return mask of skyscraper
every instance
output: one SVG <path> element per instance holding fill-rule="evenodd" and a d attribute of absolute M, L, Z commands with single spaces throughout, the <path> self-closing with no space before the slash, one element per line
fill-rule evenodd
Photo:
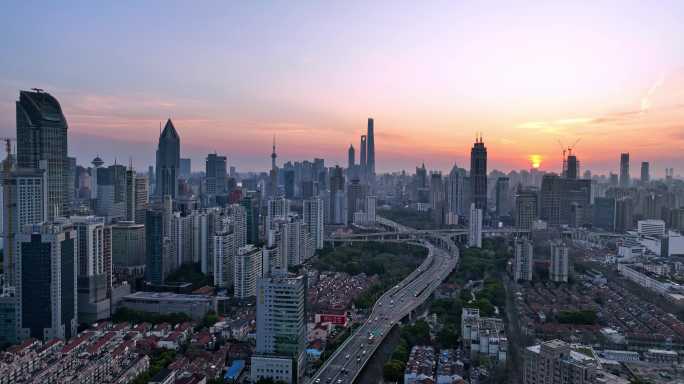
<path fill-rule="evenodd" d="M 567 158 L 567 167 L 564 177 L 570 179 L 577 179 L 579 176 L 580 171 L 579 168 L 579 161 L 576 156 L 571 154 Z"/>
<path fill-rule="evenodd" d="M 361 171 L 366 174 L 367 168 L 367 138 L 366 134 L 361 136 L 360 147 L 360 163 Z"/>
<path fill-rule="evenodd" d="M 538 216 L 538 194 L 536 190 L 530 189 L 524 189 L 520 185 L 514 198 L 516 199 L 515 206 L 515 225 L 517 229 L 530 230 Z"/>
<path fill-rule="evenodd" d="M 511 209 L 510 188 L 510 183 L 508 177 L 499 177 L 496 182 L 496 197 L 496 216 L 501 217 L 510 214 Z"/>
<path fill-rule="evenodd" d="M 629 187 L 630 183 L 630 178 L 629 157 L 629 153 L 622 153 L 620 157 L 620 166 L 619 185 L 622 187 Z"/>
<path fill-rule="evenodd" d="M 26 226 L 17 238 L 19 254 L 17 260 L 18 291 L 20 299 L 21 318 L 18 333 L 20 339 L 31 337 L 43 340 L 53 338 L 68 339 L 76 334 L 78 324 L 77 313 L 77 281 L 76 232 L 69 222 L 62 224 L 38 224 Z"/>
<path fill-rule="evenodd" d="M 296 383 L 303 376 L 306 338 L 306 315 L 305 311 L 306 295 L 306 282 L 304 276 L 290 277 L 281 272 L 269 277 L 259 279 L 257 289 L 257 338 L 256 353 L 251 360 L 251 378 L 254 383 L 262 378 L 271 378 L 277 381 L 281 380 L 287 383 Z"/>
<path fill-rule="evenodd" d="M 330 170 L 330 194 L 329 199 L 330 209 L 329 207 L 330 214 L 328 220 L 329 223 L 334 224 L 346 224 L 345 199 L 345 180 L 342 168 L 338 166 L 336 166 Z"/>
<path fill-rule="evenodd" d="M 257 281 L 262 275 L 262 252 L 261 248 L 249 244 L 238 249 L 235 259 L 234 270 L 234 289 L 235 297 L 243 299 L 257 295 Z"/>
<path fill-rule="evenodd" d="M 227 160 L 226 156 L 220 156 L 215 153 L 207 156 L 205 164 L 206 166 L 206 192 L 209 197 L 210 203 L 211 205 L 215 204 L 215 196 L 227 193 Z"/>
<path fill-rule="evenodd" d="M 375 158 L 374 135 L 374 122 L 373 118 L 368 118 L 367 135 L 367 173 L 372 176 L 375 175 Z"/>
<path fill-rule="evenodd" d="M 17 166 L 21 168 L 39 169 L 41 160 L 47 160 L 47 195 L 48 202 L 47 209 L 48 219 L 52 219 L 69 213 L 68 208 L 67 168 L 68 164 L 67 155 L 67 135 L 68 125 L 58 101 L 48 93 L 36 89 L 32 91 L 20 91 L 20 99 L 16 102 Z"/>
<path fill-rule="evenodd" d="M 352 170 L 355 165 L 355 150 L 352 144 L 350 144 L 350 146 L 348 150 L 348 170 Z"/>
<path fill-rule="evenodd" d="M 476 208 L 481 209 L 483 214 L 486 214 L 487 210 L 487 151 L 481 136 L 479 136 L 474 144 L 471 150 L 470 179 L 471 185 L 471 198 Z"/>
<path fill-rule="evenodd" d="M 156 157 L 156 196 L 161 197 L 168 195 L 175 199 L 178 197 L 178 181 L 180 174 L 180 138 L 171 120 L 168 119 L 164 128 L 160 135 Z"/>
<path fill-rule="evenodd" d="M 647 183 L 650 181 L 649 162 L 642 162 L 641 165 L 641 174 L 640 181 L 643 183 Z"/>

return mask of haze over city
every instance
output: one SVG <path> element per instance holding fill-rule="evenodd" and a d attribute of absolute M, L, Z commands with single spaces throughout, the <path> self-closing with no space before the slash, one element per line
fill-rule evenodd
<path fill-rule="evenodd" d="M 7 2 L 0 17 L 0 134 L 9 135 L 14 128 L 14 103 L 17 89 L 42 88 L 59 98 L 73 135 L 69 147 L 80 162 L 88 162 L 97 154 L 107 161 L 133 162 L 139 169 L 154 162 L 154 153 L 146 149 L 156 141 L 160 123 L 171 117 L 184 140 L 183 153 L 197 168 L 207 152 L 227 153 L 230 164 L 242 169 L 267 170 L 272 135 L 276 135 L 281 160 L 325 156 L 332 163 L 344 164 L 348 144 L 356 145 L 368 115 L 376 119 L 378 171 L 409 169 L 424 161 L 430 169 L 449 170 L 455 161 L 460 167 L 468 163 L 468 150 L 477 132 L 482 132 L 490 152 L 490 170 L 530 169 L 532 155 L 539 155 L 542 170 L 561 171 L 560 140 L 567 146 L 582 138 L 576 149 L 584 168 L 598 173 L 617 172 L 619 152 L 629 151 L 634 161 L 649 161 L 654 175 L 662 175 L 665 167 L 684 168 L 679 152 L 683 143 L 684 95 L 684 10 L 681 2 L 552 2 L 530 5 L 495 2 L 375 2 L 348 2 L 332 4 L 274 3 L 174 2 L 149 1 L 96 4 L 88 2 Z"/>

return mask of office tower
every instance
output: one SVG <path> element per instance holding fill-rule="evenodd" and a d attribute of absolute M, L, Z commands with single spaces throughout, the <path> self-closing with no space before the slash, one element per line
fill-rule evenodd
<path fill-rule="evenodd" d="M 568 179 L 578 179 L 580 172 L 580 168 L 579 161 L 575 155 L 570 154 L 567 158 L 566 167 L 567 167 L 564 173 L 564 177 Z"/>
<path fill-rule="evenodd" d="M 77 248 L 77 261 L 78 271 L 77 276 L 78 298 L 78 317 L 80 322 L 91 323 L 110 317 L 110 306 L 109 295 L 111 290 L 112 272 L 112 260 L 111 237 L 111 230 L 105 227 L 105 218 L 93 216 L 71 216 L 71 221 L 76 232 L 78 244 Z"/>
<path fill-rule="evenodd" d="M 542 177 L 541 192 L 541 208 L 540 215 L 541 219 L 546 221 L 550 226 L 569 225 L 578 226 L 590 222 L 591 216 L 590 208 L 591 204 L 591 180 L 562 178 L 555 174 L 547 174 Z"/>
<path fill-rule="evenodd" d="M 167 274 L 176 267 L 176 263 L 174 245 L 172 238 L 173 232 L 170 195 L 162 203 L 158 203 L 146 211 L 145 230 L 146 256 L 145 279 L 154 284 L 162 284 Z"/>
<path fill-rule="evenodd" d="M 206 159 L 206 192 L 212 201 L 211 204 L 215 204 L 215 196 L 227 193 L 227 158 L 224 156 L 220 156 L 214 153 L 215 154 L 209 154 Z"/>
<path fill-rule="evenodd" d="M 616 202 L 615 198 L 603 197 L 598 197 L 594 199 L 592 221 L 592 228 L 611 232 L 615 231 L 616 217 Z"/>
<path fill-rule="evenodd" d="M 446 210 L 446 199 L 445 188 L 441 173 L 442 172 L 430 172 L 430 202 L 432 221 L 438 227 L 445 224 Z"/>
<path fill-rule="evenodd" d="M 354 214 L 357 212 L 362 212 L 365 204 L 365 200 L 367 195 L 367 187 L 359 182 L 359 180 L 352 180 L 350 184 L 347 187 L 347 223 L 353 223 L 354 219 Z"/>
<path fill-rule="evenodd" d="M 347 166 L 348 172 L 352 170 L 354 168 L 355 164 L 355 150 L 352 144 L 350 144 L 348 151 L 348 168 Z"/>
<path fill-rule="evenodd" d="M 98 183 L 98 196 L 95 206 L 95 213 L 99 216 L 105 217 L 107 222 L 114 220 L 122 220 L 126 218 L 127 210 L 126 204 L 127 184 L 127 169 L 122 165 L 115 164 L 108 167 L 98 169 L 97 173 Z"/>
<path fill-rule="evenodd" d="M 650 180 L 649 166 L 649 162 L 642 162 L 641 165 L 641 174 L 640 181 L 645 184 L 649 182 Z"/>
<path fill-rule="evenodd" d="M 76 189 L 76 170 L 77 166 L 76 162 L 76 158 L 72 157 L 67 157 L 66 165 L 65 169 L 66 171 L 65 176 L 66 198 L 65 203 L 66 209 L 65 213 L 67 214 L 71 212 L 75 209 Z"/>
<path fill-rule="evenodd" d="M 47 176 L 46 172 L 47 162 L 43 160 L 39 169 L 21 168 L 3 172 L 3 240 L 4 247 L 3 268 L 6 286 L 14 286 L 15 274 L 15 263 L 17 252 L 16 237 L 26 225 L 39 223 L 45 221 L 47 217 L 47 205 L 48 201 L 47 188 Z M 9 159 L 5 159 L 5 167 L 9 166 Z"/>
<path fill-rule="evenodd" d="M 609 382 L 604 380 L 598 381 L 598 372 L 602 371 L 600 363 L 595 358 L 588 356 L 582 352 L 574 351 L 569 343 L 559 340 L 550 340 L 537 345 L 527 347 L 524 351 L 523 384 L 553 384 L 557 383 L 572 384 L 587 384 L 601 382 Z"/>
<path fill-rule="evenodd" d="M 257 332 L 256 352 L 251 361 L 251 381 L 256 382 L 260 379 L 267 378 L 288 383 L 297 383 L 303 376 L 305 367 L 306 323 L 305 305 L 306 301 L 306 281 L 304 276 L 289 277 L 284 273 L 278 273 L 271 276 L 259 279 L 257 291 Z"/>
<path fill-rule="evenodd" d="M 160 135 L 156 155 L 156 175 L 155 196 L 162 197 L 167 195 L 175 199 L 179 196 L 178 181 L 180 174 L 180 138 L 171 120 L 168 119 L 163 130 Z"/>
<path fill-rule="evenodd" d="M 314 197 L 303 201 L 303 216 L 304 222 L 307 226 L 313 240 L 315 249 L 322 249 L 324 245 L 324 219 L 323 200 L 316 197 Z"/>
<path fill-rule="evenodd" d="M 551 281 L 558 282 L 568 282 L 568 247 L 562 243 L 558 242 L 551 244 L 551 257 L 550 272 L 549 276 Z"/>
<path fill-rule="evenodd" d="M 130 163 L 125 175 L 125 211 L 126 209 L 125 218 L 126 221 L 135 221 L 136 213 L 136 174 Z"/>
<path fill-rule="evenodd" d="M 365 217 L 366 221 L 365 224 L 369 224 L 371 225 L 375 224 L 376 220 L 376 212 L 377 196 L 366 196 Z"/>
<path fill-rule="evenodd" d="M 361 136 L 360 147 L 360 166 L 362 173 L 366 174 L 367 168 L 367 138 L 366 134 Z"/>
<path fill-rule="evenodd" d="M 70 223 L 66 222 L 55 224 L 41 224 L 27 225 L 17 237 L 18 247 L 17 264 L 17 289 L 20 300 L 20 323 L 17 334 L 21 340 L 31 337 L 42 340 L 48 340 L 52 338 L 68 339 L 76 334 L 78 324 L 77 311 L 77 256 L 76 231 Z"/>
<path fill-rule="evenodd" d="M 274 222 L 279 219 L 283 219 L 287 218 L 290 213 L 290 200 L 285 198 L 276 198 L 274 199 L 269 199 L 267 202 L 267 214 L 265 222 L 266 228 L 266 234 L 268 230 L 275 229 Z"/>
<path fill-rule="evenodd" d="M 241 247 L 237 250 L 237 254 L 235 258 L 234 271 L 234 294 L 236 298 L 242 299 L 256 296 L 257 281 L 262 275 L 262 252 L 260 248 L 248 243 L 248 245 Z"/>
<path fill-rule="evenodd" d="M 191 159 L 189 158 L 180 158 L 179 163 L 179 177 L 185 179 L 186 179 L 190 178 L 191 174 Z"/>
<path fill-rule="evenodd" d="M 533 257 L 533 245 L 528 239 L 518 239 L 515 241 L 514 250 L 513 275 L 515 281 L 532 281 L 534 260 Z"/>
<path fill-rule="evenodd" d="M 146 211 L 148 207 L 149 199 L 148 180 L 146 176 L 142 175 L 135 175 L 135 204 L 134 210 L 135 212 L 134 221 L 138 224 L 144 224 Z"/>
<path fill-rule="evenodd" d="M 547 174 L 542 177 L 541 191 L 540 218 L 549 224 L 556 226 L 561 224 L 561 209 L 562 179 L 554 174 Z"/>
<path fill-rule="evenodd" d="M 515 227 L 522 230 L 528 230 L 532 229 L 534 223 L 538 217 L 538 192 L 530 188 L 524 189 L 519 185 L 515 198 Z"/>
<path fill-rule="evenodd" d="M 90 185 L 91 193 L 91 199 L 95 200 L 98 196 L 98 172 L 100 168 L 104 165 L 104 161 L 97 155 L 91 162 L 92 166 L 90 170 L 91 174 L 91 187 Z"/>
<path fill-rule="evenodd" d="M 336 166 L 330 171 L 330 215 L 328 221 L 332 224 L 346 224 L 347 222 L 346 218 L 347 216 L 345 209 L 346 202 L 345 197 L 345 179 L 343 173 L 343 168 Z"/>
<path fill-rule="evenodd" d="M 284 185 L 284 189 L 285 197 L 289 199 L 295 199 L 295 171 L 292 169 L 286 169 L 283 175 Z"/>
<path fill-rule="evenodd" d="M 480 136 L 474 144 L 471 150 L 470 180 L 471 184 L 471 198 L 476 208 L 481 209 L 484 215 L 487 211 L 487 151 L 481 136 Z"/>
<path fill-rule="evenodd" d="M 116 271 L 125 271 L 125 275 L 141 275 L 145 265 L 145 225 L 127 221 L 121 221 L 111 226 L 112 238 L 112 262 Z"/>
<path fill-rule="evenodd" d="M 374 122 L 373 118 L 368 118 L 367 133 L 367 140 L 366 144 L 367 148 L 367 161 L 366 159 L 367 167 L 367 172 L 370 176 L 375 175 L 375 157 L 374 134 Z"/>
<path fill-rule="evenodd" d="M 482 210 L 476 207 L 475 203 L 471 203 L 470 212 L 469 228 L 468 247 L 474 247 L 481 248 L 482 244 Z"/>
<path fill-rule="evenodd" d="M 465 170 L 458 168 L 456 164 L 454 164 L 446 181 L 446 192 L 447 212 L 453 216 L 462 215 L 464 214 L 464 207 L 463 202 L 465 187 L 464 182 L 465 174 Z"/>
<path fill-rule="evenodd" d="M 67 135 L 68 126 L 59 103 L 53 96 L 41 90 L 35 89 L 31 91 L 20 91 L 20 97 L 16 103 L 17 167 L 39 169 L 41 160 L 47 160 L 47 194 L 48 198 L 47 213 L 48 220 L 68 214 L 67 181 L 68 170 L 67 149 L 68 140 Z"/>
<path fill-rule="evenodd" d="M 247 195 L 240 200 L 240 205 L 244 208 L 246 216 L 246 236 L 248 244 L 256 244 L 259 240 L 259 213 L 258 202 L 256 198 L 251 195 Z"/>
<path fill-rule="evenodd" d="M 509 177 L 498 177 L 496 184 L 495 195 L 496 201 L 496 215 L 500 217 L 509 215 L 511 210 L 510 188 Z"/>
<path fill-rule="evenodd" d="M 620 170 L 619 183 L 620 187 L 630 187 L 630 180 L 629 157 L 629 153 L 622 153 L 620 157 Z"/>

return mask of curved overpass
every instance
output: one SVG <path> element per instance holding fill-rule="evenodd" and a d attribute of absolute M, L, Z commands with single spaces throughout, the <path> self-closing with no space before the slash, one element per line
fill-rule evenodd
<path fill-rule="evenodd" d="M 458 247 L 448 237 L 430 233 L 414 234 L 413 241 L 417 240 L 428 249 L 428 255 L 421 265 L 397 285 L 384 293 L 376 302 L 367 321 L 360 326 L 333 354 L 316 373 L 312 378 L 314 383 L 330 383 L 337 384 L 354 382 L 365 365 L 393 326 L 425 302 L 433 292 L 458 264 Z M 399 232 L 408 232 L 410 228 L 391 222 L 398 225 L 394 227 Z"/>

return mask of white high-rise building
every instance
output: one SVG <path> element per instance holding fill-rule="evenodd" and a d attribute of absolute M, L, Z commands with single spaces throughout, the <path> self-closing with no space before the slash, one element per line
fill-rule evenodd
<path fill-rule="evenodd" d="M 307 226 L 314 243 L 315 249 L 322 249 L 324 245 L 324 225 L 323 204 L 323 200 L 317 197 L 314 197 L 303 201 L 303 214 L 304 222 Z"/>
<path fill-rule="evenodd" d="M 217 232 L 214 236 L 213 241 L 213 271 L 214 283 L 217 287 L 226 288 L 233 286 L 234 270 L 235 258 L 237 253 L 237 249 L 235 246 L 235 233 L 226 231 L 222 232 Z"/>
<path fill-rule="evenodd" d="M 551 255 L 550 276 L 550 280 L 556 282 L 568 282 L 568 247 L 561 243 L 555 243 L 551 245 Z"/>
<path fill-rule="evenodd" d="M 257 281 L 262 275 L 262 264 L 263 254 L 260 248 L 250 244 L 238 249 L 235 259 L 234 270 L 234 294 L 236 298 L 246 298 L 256 296 L 256 289 Z"/>
<path fill-rule="evenodd" d="M 514 280 L 519 281 L 519 280 L 528 281 L 532 281 L 533 265 L 534 262 L 533 257 L 533 245 L 528 239 L 519 239 L 515 241 L 515 251 L 513 269 Z"/>
<path fill-rule="evenodd" d="M 271 277 L 259 279 L 257 291 L 257 337 L 256 354 L 252 357 L 251 378 L 254 383 L 263 378 L 271 378 L 277 381 L 281 380 L 287 383 L 298 382 L 303 375 L 305 367 L 306 324 L 305 301 L 305 295 L 306 285 L 304 276 L 288 277 L 284 272 Z"/>
<path fill-rule="evenodd" d="M 481 248 L 482 244 L 482 222 L 483 218 L 482 209 L 476 208 L 474 203 L 471 203 L 470 210 L 469 233 L 468 243 L 469 247 L 474 247 Z"/>

